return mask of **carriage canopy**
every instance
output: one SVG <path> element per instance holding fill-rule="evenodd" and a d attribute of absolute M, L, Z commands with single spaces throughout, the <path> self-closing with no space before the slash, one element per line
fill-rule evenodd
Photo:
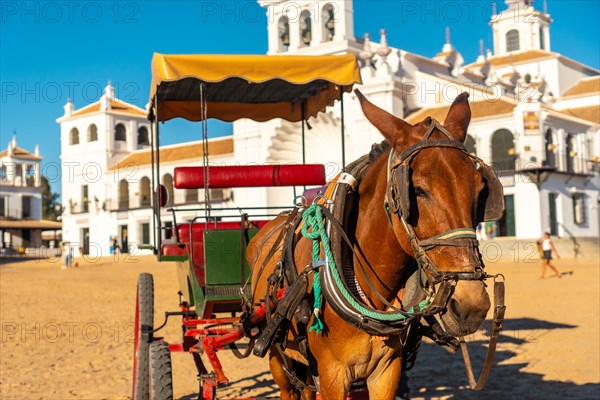
<path fill-rule="evenodd" d="M 214 118 L 230 122 L 240 118 L 248 118 L 261 122 L 276 118 L 282 118 L 293 122 L 315 116 L 341 96 L 341 92 L 350 92 L 354 83 L 362 83 L 358 64 L 355 55 L 303 56 L 231 55 L 167 55 L 155 53 L 152 62 L 152 78 L 150 100 L 151 105 L 149 119 L 163 121 L 178 117 L 193 121 L 201 121 L 200 84 L 204 83 L 207 106 L 207 118 Z"/>

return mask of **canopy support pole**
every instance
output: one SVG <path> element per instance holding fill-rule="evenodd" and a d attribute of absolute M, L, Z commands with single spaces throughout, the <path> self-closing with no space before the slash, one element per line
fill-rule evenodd
<path fill-rule="evenodd" d="M 157 228 L 154 229 L 154 234 L 157 235 L 157 242 L 158 244 L 156 250 L 158 261 L 161 261 L 162 238 L 161 207 L 159 196 L 159 192 L 157 189 L 155 196 L 156 203 L 155 210 Z M 155 101 L 156 123 L 154 133 L 155 140 L 156 158 L 156 177 L 157 187 L 160 183 L 160 157 L 159 118 L 158 119 L 159 112 L 159 108 L 158 95 L 156 95 Z M 158 87 L 157 92 L 158 94 Z"/>
<path fill-rule="evenodd" d="M 345 159 L 345 133 L 344 112 L 344 95 L 343 97 L 344 91 L 344 87 L 340 85 L 340 97 L 341 119 L 341 136 L 342 158 L 342 168 L 345 168 L 346 164 Z"/>
<path fill-rule="evenodd" d="M 302 163 L 304 164 L 306 163 L 306 159 L 305 136 L 305 104 L 304 100 L 301 104 L 301 128 L 302 148 Z"/>
<path fill-rule="evenodd" d="M 302 164 L 306 164 L 306 155 L 305 134 L 305 102 L 304 100 L 301 104 L 301 124 L 302 146 Z M 296 197 L 296 188 L 294 185 L 294 200 Z M 303 187 L 303 192 L 307 191 L 306 190 L 306 186 Z"/>
<path fill-rule="evenodd" d="M 207 116 L 208 114 L 207 109 L 208 105 L 206 89 L 205 83 L 200 83 L 199 89 L 200 101 L 201 123 L 203 154 L 204 193 L 205 211 L 205 217 L 206 229 L 208 229 L 208 223 L 211 216 L 210 187 L 209 178 L 210 180 L 209 165 L 209 155 Z"/>
<path fill-rule="evenodd" d="M 150 152 L 151 156 L 151 176 L 152 192 L 153 224 L 153 239 L 152 243 L 156 246 L 156 215 L 158 208 L 158 191 L 156 183 L 155 175 L 154 154 L 154 137 L 156 129 L 155 125 L 157 124 L 157 117 L 158 116 L 154 115 L 154 120 L 152 121 L 151 128 L 150 142 L 151 150 Z M 155 94 L 154 99 L 154 104 L 157 105 L 157 97 Z"/>

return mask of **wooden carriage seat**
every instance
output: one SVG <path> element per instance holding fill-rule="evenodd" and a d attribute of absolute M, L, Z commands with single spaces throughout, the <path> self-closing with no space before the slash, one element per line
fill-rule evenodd
<path fill-rule="evenodd" d="M 201 286 L 206 286 L 206 281 L 204 265 L 205 263 L 204 246 L 204 233 L 206 229 L 211 230 L 242 230 L 241 221 L 212 222 L 207 224 L 199 221 L 192 224 L 192 244 L 193 248 L 192 261 L 195 275 L 198 282 Z M 190 254 L 190 223 L 183 223 L 177 225 L 178 232 L 180 241 L 185 244 L 185 248 L 179 247 L 184 254 Z M 270 220 L 262 220 L 258 221 L 252 221 L 254 228 L 258 229 L 267 224 Z"/>
<path fill-rule="evenodd" d="M 223 166 L 208 167 L 209 183 L 210 188 L 261 187 L 286 186 L 321 185 L 325 184 L 325 167 L 321 164 L 311 164 L 291 165 L 280 165 Z M 209 230 L 241 230 L 241 221 L 230 221 L 206 223 L 202 221 L 193 223 L 192 232 L 192 261 L 195 275 L 199 284 L 204 287 L 206 283 L 204 244 L 204 231 Z M 176 167 L 174 171 L 174 187 L 178 189 L 199 189 L 204 187 L 204 167 Z M 162 255 L 185 256 L 190 254 L 190 223 L 179 223 L 176 227 L 180 243 L 170 243 L 163 245 Z M 260 228 L 270 221 L 262 220 L 260 221 L 251 221 L 256 229 Z"/>

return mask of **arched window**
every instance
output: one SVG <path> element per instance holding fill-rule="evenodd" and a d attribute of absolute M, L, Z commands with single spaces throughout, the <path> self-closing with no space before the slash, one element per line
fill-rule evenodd
<path fill-rule="evenodd" d="M 35 186 L 35 169 L 34 165 L 30 164 L 25 164 L 26 176 L 26 186 L 30 186 L 31 187 Z"/>
<path fill-rule="evenodd" d="M 79 144 L 79 132 L 77 128 L 72 128 L 70 132 L 69 139 L 69 144 L 71 145 L 75 145 Z"/>
<path fill-rule="evenodd" d="M 322 40 L 323 42 L 332 41 L 335 35 L 335 23 L 334 6 L 331 4 L 327 4 L 323 7 L 322 14 L 322 21 L 323 25 L 322 29 L 323 35 Z"/>
<path fill-rule="evenodd" d="M 129 187 L 128 182 L 124 179 L 119 182 L 118 203 L 118 208 L 121 209 L 128 209 L 129 207 Z"/>
<path fill-rule="evenodd" d="M 492 166 L 498 171 L 513 171 L 515 168 L 515 162 L 516 158 L 514 144 L 514 138 L 512 133 L 506 129 L 499 129 L 492 136 L 491 142 Z"/>
<path fill-rule="evenodd" d="M 555 152 L 556 146 L 553 142 L 553 134 L 552 129 L 548 129 L 545 134 L 545 159 L 544 164 L 545 166 L 554 167 L 556 166 L 556 159 Z"/>
<path fill-rule="evenodd" d="M 174 203 L 174 193 L 173 182 L 173 178 L 171 174 L 165 174 L 163 177 L 163 184 L 165 187 L 167 191 L 168 195 L 168 203 L 165 205 L 173 205 Z"/>
<path fill-rule="evenodd" d="M 565 140 L 565 152 L 566 162 L 565 164 L 567 172 L 572 173 L 574 172 L 574 159 L 576 155 L 575 151 L 574 140 L 574 136 L 572 133 L 568 133 Z"/>
<path fill-rule="evenodd" d="M 290 43 L 290 36 L 289 19 L 284 16 L 279 19 L 278 24 L 278 47 L 279 51 L 287 51 Z"/>
<path fill-rule="evenodd" d="M 477 154 L 476 149 L 476 144 L 475 140 L 471 135 L 467 135 L 464 143 L 468 153 L 474 155 L 476 155 Z"/>
<path fill-rule="evenodd" d="M 98 136 L 97 127 L 95 124 L 91 124 L 88 128 L 88 142 L 98 141 Z"/>
<path fill-rule="evenodd" d="M 186 189 L 185 194 L 185 202 L 188 203 L 197 203 L 198 201 L 198 190 L 196 189 Z"/>
<path fill-rule="evenodd" d="M 540 43 L 540 48 L 541 50 L 545 50 L 545 42 L 544 31 L 541 27 L 539 31 Z"/>
<path fill-rule="evenodd" d="M 197 203 L 198 201 L 198 190 L 196 189 L 186 189 L 185 194 L 185 202 L 188 203 Z"/>
<path fill-rule="evenodd" d="M 312 23 L 310 11 L 306 10 L 300 14 L 300 22 L 299 26 L 300 32 L 300 47 L 305 47 L 310 45 L 312 38 Z"/>
<path fill-rule="evenodd" d="M 138 146 L 147 146 L 151 143 L 149 143 L 149 138 L 148 129 L 143 126 L 138 129 Z"/>
<path fill-rule="evenodd" d="M 140 181 L 140 205 L 143 206 L 150 206 L 151 204 L 151 198 L 150 179 L 147 177 L 142 177 Z"/>
<path fill-rule="evenodd" d="M 126 129 L 124 125 L 120 123 L 115 126 L 115 140 L 118 141 L 125 141 L 127 140 L 126 135 Z"/>
<path fill-rule="evenodd" d="M 506 33 L 506 51 L 509 52 L 513 51 L 517 51 L 520 49 L 519 36 L 519 31 L 516 29 L 512 29 Z"/>

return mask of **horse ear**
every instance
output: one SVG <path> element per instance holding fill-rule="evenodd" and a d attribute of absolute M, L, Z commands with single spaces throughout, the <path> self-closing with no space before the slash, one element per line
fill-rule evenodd
<path fill-rule="evenodd" d="M 459 94 L 452 104 L 449 110 L 443 125 L 448 129 L 455 139 L 461 142 L 464 142 L 471 117 L 471 112 L 468 100 L 469 95 L 465 92 Z"/>
<path fill-rule="evenodd" d="M 397 134 L 408 132 L 412 125 L 398 118 L 384 110 L 376 106 L 366 99 L 364 95 L 356 88 L 355 92 L 361 105 L 363 112 L 367 118 L 382 134 L 389 143 L 394 144 L 398 138 L 404 138 L 404 135 L 400 136 Z"/>

